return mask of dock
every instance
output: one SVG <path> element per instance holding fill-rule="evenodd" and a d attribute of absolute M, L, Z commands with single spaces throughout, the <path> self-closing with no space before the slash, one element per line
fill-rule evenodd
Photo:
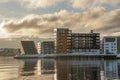
<path fill-rule="evenodd" d="M 56 58 L 54 59 L 59 58 L 63 59 L 61 58 L 68 58 L 77 57 L 81 58 L 79 57 L 85 58 L 83 57 L 87 58 L 85 57 L 94 58 L 99 58 L 112 59 L 120 58 L 120 56 L 118 56 L 114 54 L 96 54 L 82 53 L 71 53 L 69 54 L 33 54 L 35 55 L 31 54 L 19 55 L 18 55 L 13 58 L 18 59 L 25 59 L 34 58 L 32 59 L 36 58 L 34 59 L 41 58 Z"/>

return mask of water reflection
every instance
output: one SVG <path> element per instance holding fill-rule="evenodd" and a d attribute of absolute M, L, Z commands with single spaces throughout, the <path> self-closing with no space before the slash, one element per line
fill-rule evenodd
<path fill-rule="evenodd" d="M 18 74 L 17 75 L 18 71 L 18 66 L 19 68 L 17 60 L 12 59 L 14 58 L 8 57 L 0 57 L 0 80 L 17 80 Z"/>
<path fill-rule="evenodd" d="M 57 61 L 56 62 L 56 76 L 57 80 L 100 80 L 100 70 L 101 64 L 100 66 L 101 62 L 99 61 L 91 61 L 93 60 L 89 61 L 85 60 L 84 61 L 74 60 L 72 62 L 72 60 L 64 62 L 65 61 L 61 61 L 59 60 Z"/>
<path fill-rule="evenodd" d="M 37 60 L 33 59 L 24 59 L 26 60 L 22 60 L 20 66 L 20 74 L 19 72 L 20 76 L 30 76 L 35 75 L 35 71 L 36 69 L 35 68 L 37 64 Z"/>
<path fill-rule="evenodd" d="M 116 60 L 108 60 L 104 61 L 104 70 L 106 79 L 113 79 L 111 78 L 115 79 L 118 79 L 118 65 Z"/>
<path fill-rule="evenodd" d="M 48 59 L 37 60 L 39 59 L 23 59 L 25 60 L 21 60 L 19 68 L 19 75 L 22 76 L 35 76 L 45 74 L 53 74 L 54 72 L 54 60 L 52 59 L 46 60 Z"/>
<path fill-rule="evenodd" d="M 73 60 L 56 60 L 56 61 L 55 65 L 56 63 L 55 69 L 56 67 L 55 72 L 56 72 L 55 76 L 55 80 L 113 80 L 117 79 L 118 80 L 120 77 L 120 66 L 119 61 L 115 60 L 96 60 L 98 59 L 94 60 L 95 59 L 88 60 L 84 59 L 84 60 L 75 59 Z"/>
<path fill-rule="evenodd" d="M 46 60 L 48 59 L 44 59 L 42 60 L 41 61 L 41 74 L 53 74 L 54 72 L 54 60 L 52 59 Z"/>
<path fill-rule="evenodd" d="M 120 80 L 120 59 L 118 62 L 118 77 Z"/>
<path fill-rule="evenodd" d="M 108 60 L 100 59 L 102 60 L 96 59 L 90 59 L 92 58 L 86 59 L 82 58 L 84 59 L 75 58 L 71 60 L 72 59 L 63 59 L 65 60 L 59 59 L 56 60 L 52 59 L 32 59 L 16 60 L 12 58 L 0 58 L 0 80 L 120 80 L 120 60 Z"/>

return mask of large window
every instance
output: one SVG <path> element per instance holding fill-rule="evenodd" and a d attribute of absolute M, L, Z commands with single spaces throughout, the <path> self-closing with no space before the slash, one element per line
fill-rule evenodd
<path fill-rule="evenodd" d="M 115 38 L 106 38 L 106 40 L 104 41 L 109 42 L 114 42 L 115 40 Z"/>

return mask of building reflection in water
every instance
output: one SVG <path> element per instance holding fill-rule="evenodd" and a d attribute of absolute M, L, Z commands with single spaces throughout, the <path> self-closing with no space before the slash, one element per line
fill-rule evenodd
<path fill-rule="evenodd" d="M 89 61 L 85 60 L 83 61 L 75 60 L 71 61 L 73 60 L 69 61 L 66 61 L 66 62 L 58 60 L 57 62 L 56 60 L 56 66 L 57 70 L 56 68 L 56 74 L 57 80 L 100 80 L 100 63 L 101 65 L 100 61 L 91 61 L 93 60 Z"/>
<path fill-rule="evenodd" d="M 41 62 L 41 74 L 53 74 L 54 72 L 54 60 L 52 59 L 42 59 Z"/>
<path fill-rule="evenodd" d="M 57 60 L 49 59 L 28 59 L 20 61 L 21 62 L 19 68 L 19 76 L 36 76 L 50 74 L 55 74 L 55 78 L 52 80 L 111 80 L 120 79 L 120 60 L 105 60 L 91 59 L 87 60 L 89 59 L 79 59 L 67 60 L 55 59 Z"/>
<path fill-rule="evenodd" d="M 56 79 L 54 80 L 110 80 L 119 79 L 118 75 L 119 77 L 120 75 L 120 67 L 119 69 L 120 65 L 116 60 L 65 60 L 67 61 L 60 60 L 56 60 L 56 64 L 55 68 L 56 68 L 55 74 L 56 72 L 55 77 Z"/>
<path fill-rule="evenodd" d="M 118 79 L 120 79 L 120 60 L 118 60 Z"/>
<path fill-rule="evenodd" d="M 24 59 L 26 60 L 22 60 L 20 63 L 19 70 L 19 76 L 34 76 L 46 74 L 54 74 L 54 60 L 52 59 L 40 59 L 42 60 L 38 59 Z"/>
<path fill-rule="evenodd" d="M 104 67 L 105 79 L 118 79 L 118 64 L 116 60 L 105 60 L 104 63 Z"/>
<path fill-rule="evenodd" d="M 30 76 L 35 75 L 35 70 L 37 69 L 35 69 L 37 62 L 37 60 L 35 59 L 26 59 L 24 60 L 23 60 L 20 62 L 19 73 L 20 76 Z"/>

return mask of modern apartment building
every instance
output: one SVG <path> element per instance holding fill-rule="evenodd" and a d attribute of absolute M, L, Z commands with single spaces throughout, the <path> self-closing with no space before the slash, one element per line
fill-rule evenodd
<path fill-rule="evenodd" d="M 72 42 L 71 40 L 72 46 L 72 52 L 87 52 L 100 53 L 100 34 L 98 33 L 93 33 L 93 31 L 92 29 L 90 33 L 72 33 L 71 37 L 72 35 L 72 40 L 71 38 Z"/>
<path fill-rule="evenodd" d="M 71 53 L 71 35 L 72 31 L 67 28 L 56 28 L 58 29 L 54 29 L 55 43 L 55 52 L 57 53 L 61 53 L 66 54 L 67 53 Z"/>
<path fill-rule="evenodd" d="M 95 54 L 100 53 L 100 33 L 94 33 L 92 29 L 90 33 L 72 33 L 72 31 L 67 28 L 58 28 L 54 30 L 55 36 L 55 49 L 56 53 L 71 53 L 88 52 L 97 53 Z"/>
<path fill-rule="evenodd" d="M 103 43 L 103 50 L 104 54 L 119 54 L 120 52 L 120 37 L 116 36 L 105 36 L 102 41 Z"/>
<path fill-rule="evenodd" d="M 20 45 L 21 53 L 22 54 L 37 54 L 37 51 L 34 41 L 21 41 Z"/>
<path fill-rule="evenodd" d="M 54 41 L 44 41 L 42 42 L 41 43 L 41 53 L 44 54 L 53 54 L 54 52 L 55 46 L 54 48 L 55 44 L 54 46 Z"/>

